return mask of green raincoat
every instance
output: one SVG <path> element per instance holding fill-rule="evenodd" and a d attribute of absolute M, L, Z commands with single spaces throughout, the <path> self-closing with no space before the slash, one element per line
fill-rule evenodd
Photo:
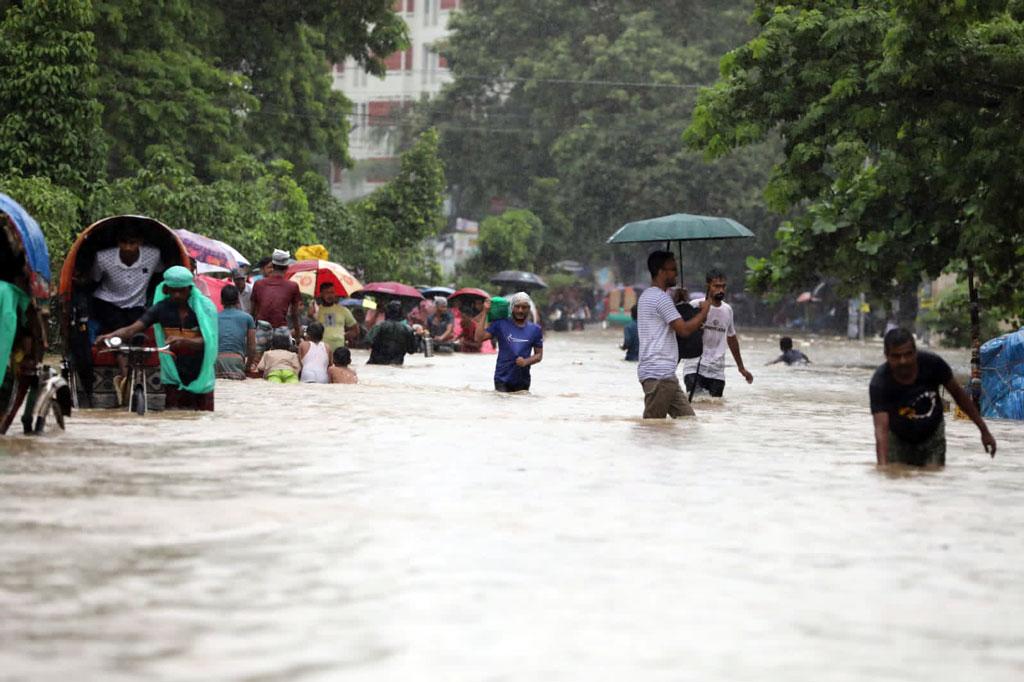
<path fill-rule="evenodd" d="M 26 311 L 30 302 L 30 297 L 26 292 L 9 282 L 0 280 L 0 384 L 2 384 L 6 374 L 15 337 L 17 331 L 19 315 Z"/>
<path fill-rule="evenodd" d="M 174 358 L 166 353 L 160 353 L 161 382 L 195 394 L 205 394 L 213 391 L 215 386 L 215 364 L 218 353 L 218 331 L 217 312 L 214 303 L 197 289 L 193 283 L 187 304 L 195 313 L 204 342 L 202 368 L 197 378 L 187 385 L 183 385 L 180 380 Z M 154 324 L 154 335 L 158 346 L 163 346 L 166 338 L 161 324 Z M 165 282 L 161 282 L 157 287 L 154 297 L 154 304 L 166 299 Z"/>

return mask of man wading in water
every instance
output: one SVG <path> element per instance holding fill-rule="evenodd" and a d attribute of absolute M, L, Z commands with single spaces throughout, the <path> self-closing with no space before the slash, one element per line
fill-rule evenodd
<path fill-rule="evenodd" d="M 475 342 L 479 343 L 492 338 L 498 345 L 498 354 L 494 376 L 495 390 L 501 392 L 528 391 L 531 384 L 530 367 L 540 362 L 543 357 L 543 334 L 540 327 L 529 320 L 531 313 L 531 298 L 524 292 L 519 292 L 510 297 L 511 319 L 496 319 L 485 329 L 487 314 L 491 307 L 491 303 L 489 299 L 484 302 L 482 311 L 476 320 Z"/>
<path fill-rule="evenodd" d="M 639 339 L 639 359 L 637 374 L 643 389 L 645 405 L 643 418 L 656 418 L 690 416 L 694 413 L 676 375 L 678 360 L 678 346 L 676 335 L 685 337 L 697 332 L 707 317 L 712 301 L 710 296 L 706 297 L 699 310 L 691 319 L 684 321 L 666 290 L 677 285 L 678 269 L 673 255 L 667 251 L 653 251 L 648 258 L 648 268 L 652 278 L 652 286 L 642 293 L 637 304 L 637 320 Z"/>
<path fill-rule="evenodd" d="M 918 466 L 944 466 L 946 446 L 942 405 L 938 392 L 939 385 L 944 386 L 960 408 L 979 428 L 984 449 L 994 458 L 996 442 L 972 401 L 953 376 L 950 366 L 939 356 L 926 351 L 918 351 L 912 334 L 903 327 L 888 331 L 884 338 L 885 363 L 875 371 L 869 386 L 870 405 L 873 416 L 878 464 L 900 463 Z"/>

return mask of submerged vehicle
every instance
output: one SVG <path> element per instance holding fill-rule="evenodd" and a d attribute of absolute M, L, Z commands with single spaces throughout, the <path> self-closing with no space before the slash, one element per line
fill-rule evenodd
<path fill-rule="evenodd" d="M 60 326 L 65 342 L 65 362 L 69 368 L 69 381 L 76 406 L 93 407 L 113 407 L 119 403 L 114 386 L 114 378 L 119 372 L 116 354 L 100 352 L 94 345 L 99 332 L 97 322 L 91 314 L 95 285 L 90 274 L 99 251 L 117 246 L 120 234 L 129 229 L 140 234 L 143 243 L 160 249 L 161 268 L 151 273 L 146 293 L 146 304 L 150 305 L 164 269 L 176 265 L 190 267 L 190 258 L 185 246 L 173 230 L 159 221 L 145 216 L 121 215 L 102 219 L 92 224 L 79 235 L 66 257 L 61 271 L 59 292 Z M 163 409 L 164 395 L 160 379 L 158 353 L 148 353 L 145 359 L 146 365 L 155 371 L 146 372 L 147 384 L 145 392 L 148 409 Z M 156 347 L 152 329 L 146 332 L 145 346 Z"/>
<path fill-rule="evenodd" d="M 63 418 L 71 413 L 71 397 L 66 382 L 60 373 L 41 363 L 48 344 L 46 333 L 46 318 L 48 314 L 49 283 L 51 276 L 48 251 L 44 236 L 37 222 L 13 199 L 0 192 L 0 434 L 7 432 L 22 405 L 26 405 L 22 421 L 25 433 L 37 433 L 43 430 L 47 416 L 52 413 L 63 429 Z"/>

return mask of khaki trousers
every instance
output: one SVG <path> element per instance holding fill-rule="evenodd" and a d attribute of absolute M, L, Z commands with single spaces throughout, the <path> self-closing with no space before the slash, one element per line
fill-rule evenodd
<path fill-rule="evenodd" d="M 695 414 L 686 396 L 681 387 L 677 377 L 673 376 L 663 379 L 648 379 L 641 382 L 643 388 L 645 405 L 643 418 L 662 418 L 669 416 L 676 418 L 682 416 L 691 416 Z"/>

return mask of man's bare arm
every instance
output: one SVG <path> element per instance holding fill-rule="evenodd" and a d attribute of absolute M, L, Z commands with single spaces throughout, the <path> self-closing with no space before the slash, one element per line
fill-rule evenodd
<path fill-rule="evenodd" d="M 962 411 L 973 421 L 980 431 L 984 450 L 994 457 L 996 450 L 996 441 L 989 431 L 985 422 L 974 403 L 954 377 L 944 384 L 944 385 Z"/>
<path fill-rule="evenodd" d="M 878 466 L 883 466 L 888 464 L 889 447 L 889 414 L 883 411 L 873 413 L 873 417 L 876 447 L 876 458 Z"/>
<path fill-rule="evenodd" d="M 748 384 L 753 382 L 753 376 L 745 367 L 740 352 L 738 339 L 735 335 L 727 337 L 727 344 L 737 365 L 737 369 L 745 378 Z"/>
<path fill-rule="evenodd" d="M 486 332 L 486 318 L 491 306 L 491 302 L 489 299 L 484 302 L 482 311 L 475 319 L 476 327 L 474 333 L 474 338 L 477 343 L 480 343 L 491 338 L 491 334 Z"/>

